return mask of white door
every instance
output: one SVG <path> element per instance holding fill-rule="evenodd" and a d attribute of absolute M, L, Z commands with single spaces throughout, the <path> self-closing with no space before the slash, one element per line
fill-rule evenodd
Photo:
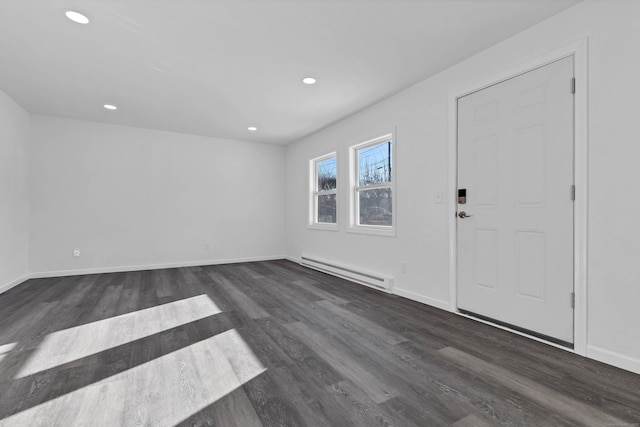
<path fill-rule="evenodd" d="M 511 325 L 560 342 L 573 343 L 573 305 L 572 301 L 574 268 L 573 247 L 573 143 L 574 97 L 572 87 L 574 64 L 570 56 L 458 99 L 458 189 L 466 189 L 466 204 L 458 204 L 458 309 Z"/>

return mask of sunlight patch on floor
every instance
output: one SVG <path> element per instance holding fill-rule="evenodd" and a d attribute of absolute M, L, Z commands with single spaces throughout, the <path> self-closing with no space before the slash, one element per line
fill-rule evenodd
<path fill-rule="evenodd" d="M 51 425 L 80 426 L 113 426 L 117 425 L 132 426 L 148 425 L 159 426 L 173 426 L 195 414 L 232 392 L 267 370 L 262 364 L 236 330 L 232 329 L 210 338 L 181 349 L 31 408 L 0 421 L 1 426 L 28 426 Z"/>
<path fill-rule="evenodd" d="M 129 313 L 54 332 L 46 336 L 35 352 L 27 361 L 17 374 L 15 378 L 20 378 L 64 364 L 85 357 L 188 323 L 220 313 L 218 306 L 205 294 Z"/>
<path fill-rule="evenodd" d="M 16 345 L 18 343 L 10 343 L 8 344 L 0 345 L 0 362 L 7 356 Z"/>

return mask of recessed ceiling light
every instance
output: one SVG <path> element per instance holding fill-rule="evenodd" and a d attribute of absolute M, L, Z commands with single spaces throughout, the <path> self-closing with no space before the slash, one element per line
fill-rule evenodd
<path fill-rule="evenodd" d="M 302 79 L 302 82 L 308 85 L 312 85 L 316 83 L 316 79 L 311 77 L 306 77 Z"/>
<path fill-rule="evenodd" d="M 117 110 L 117 107 L 114 105 L 109 104 L 105 104 L 104 107 L 105 109 L 112 110 Z"/>
<path fill-rule="evenodd" d="M 69 10 L 65 12 L 66 17 L 71 20 L 77 23 L 82 24 L 87 24 L 89 23 L 89 19 L 84 15 L 76 11 L 70 10 Z"/>
<path fill-rule="evenodd" d="M 247 128 L 249 131 L 257 131 L 257 127 L 253 126 L 251 126 Z"/>

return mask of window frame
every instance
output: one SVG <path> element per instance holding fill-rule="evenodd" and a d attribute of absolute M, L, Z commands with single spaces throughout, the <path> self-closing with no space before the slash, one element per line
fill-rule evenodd
<path fill-rule="evenodd" d="M 339 227 L 339 184 L 338 173 L 339 159 L 336 151 L 314 158 L 309 161 L 309 169 L 310 173 L 309 178 L 309 205 L 308 228 L 322 230 L 338 231 Z M 317 186 L 318 184 L 318 164 L 331 158 L 335 158 L 336 166 L 336 188 L 329 190 L 319 190 Z M 328 195 L 335 194 L 336 198 L 336 223 L 330 223 L 318 222 L 318 202 L 319 196 Z"/>
<path fill-rule="evenodd" d="M 395 132 L 391 132 L 381 136 L 361 142 L 353 144 L 349 146 L 349 157 L 350 211 L 348 232 L 395 237 L 396 233 L 397 214 L 396 203 L 397 196 L 396 189 L 397 174 L 396 167 L 396 143 Z M 365 185 L 359 185 L 359 160 L 358 151 L 365 148 L 383 143 L 388 141 L 391 141 L 391 181 L 389 182 Z M 392 221 L 391 226 L 359 224 L 360 214 L 359 192 L 364 191 L 371 190 L 380 188 L 388 188 L 391 192 Z"/>

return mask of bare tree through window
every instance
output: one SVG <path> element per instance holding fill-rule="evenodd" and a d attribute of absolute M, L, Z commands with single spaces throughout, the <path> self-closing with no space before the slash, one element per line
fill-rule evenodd
<path fill-rule="evenodd" d="M 314 208 L 313 222 L 320 224 L 336 224 L 337 220 L 337 173 L 336 156 L 333 155 L 313 161 L 314 173 L 314 198 L 313 202 Z"/>
<path fill-rule="evenodd" d="M 357 169 L 358 173 L 356 191 L 358 211 L 358 225 L 392 226 L 393 221 L 391 184 L 392 180 L 392 140 L 387 140 L 383 142 L 357 149 Z"/>

